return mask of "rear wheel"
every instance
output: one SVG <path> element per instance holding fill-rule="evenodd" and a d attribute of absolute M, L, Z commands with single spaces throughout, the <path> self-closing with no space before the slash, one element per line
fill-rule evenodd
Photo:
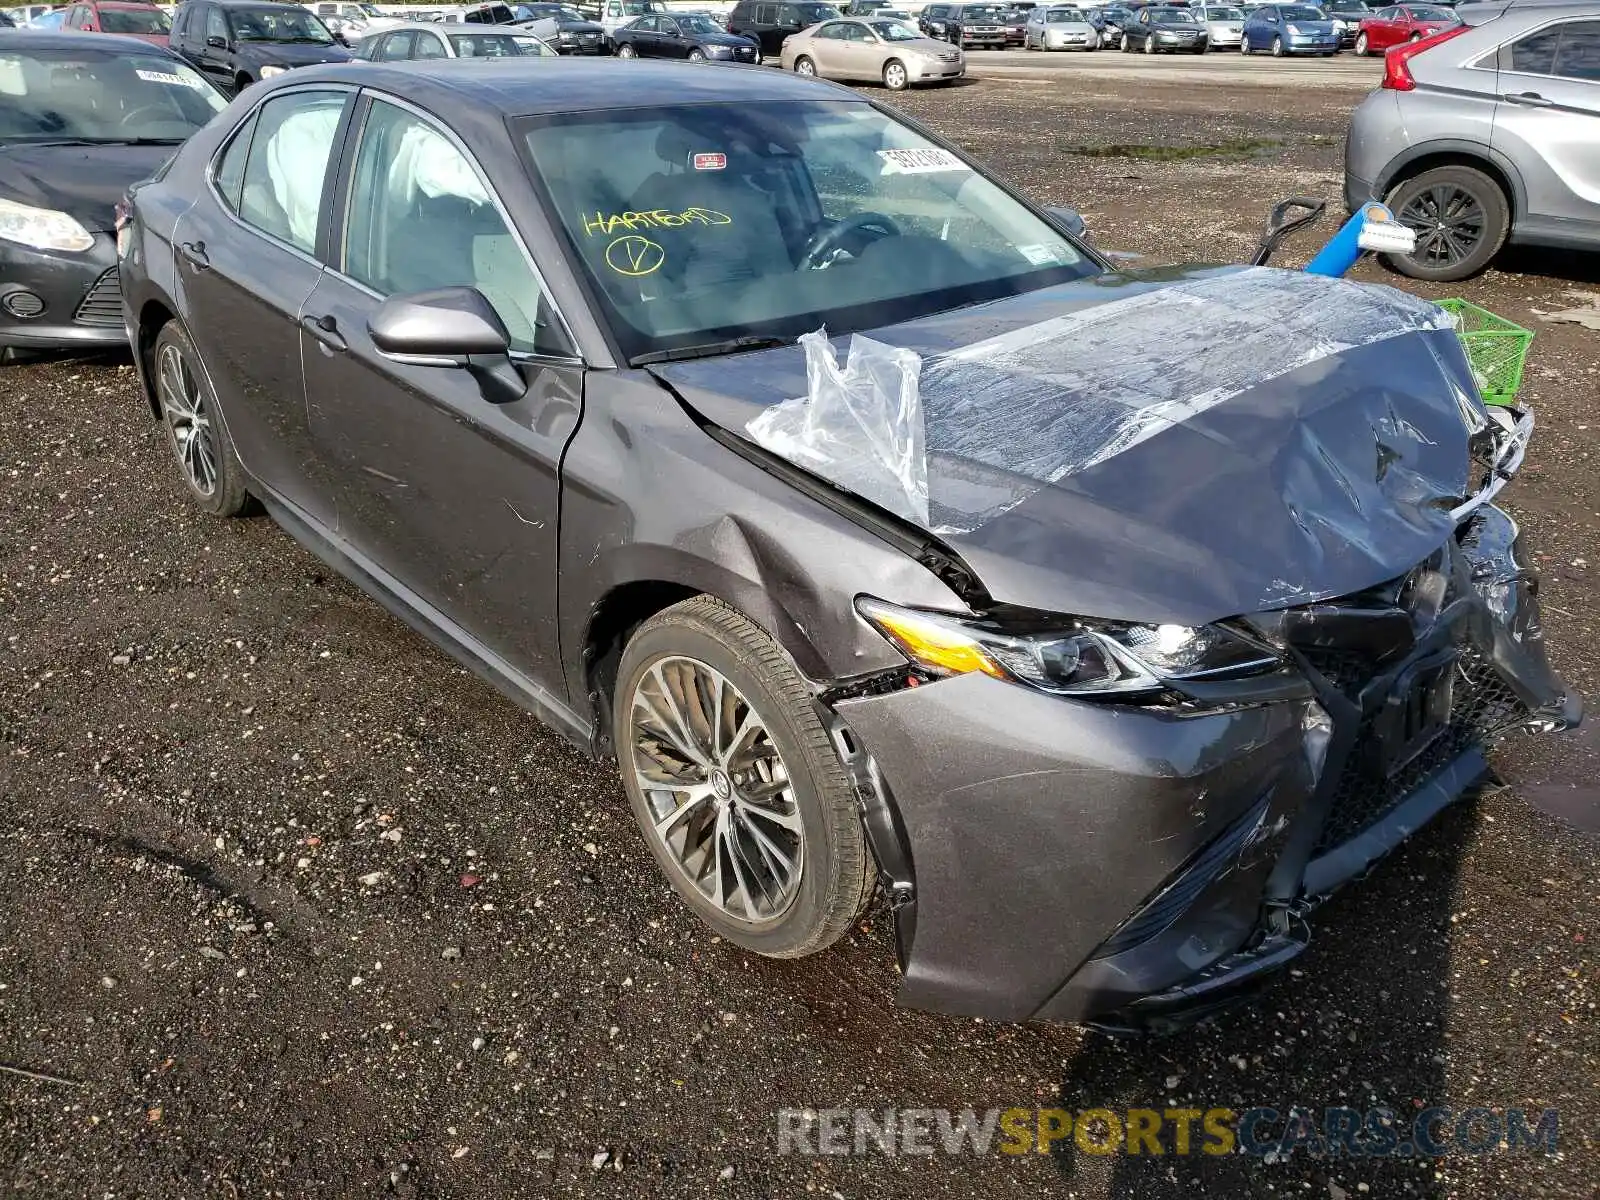
<path fill-rule="evenodd" d="M 1382 255 L 1385 265 L 1409 277 L 1434 282 L 1455 282 L 1483 271 L 1504 243 L 1510 229 L 1510 202 L 1496 181 L 1480 170 L 1459 164 L 1430 169 L 1398 184 L 1386 199 L 1398 220 L 1416 233 L 1416 248 L 1410 255 Z"/>
<path fill-rule="evenodd" d="M 883 68 L 883 82 L 885 87 L 893 92 L 903 90 L 908 86 L 909 78 L 906 67 L 899 60 L 890 60 Z"/>
<path fill-rule="evenodd" d="M 817 73 L 814 62 L 808 57 L 802 56 L 796 59 L 794 66 L 794 70 L 797 74 L 808 77 L 815 77 Z"/>
<path fill-rule="evenodd" d="M 875 873 L 850 783 L 800 676 L 777 643 L 743 615 L 714 598 L 702 596 L 675 605 L 645 622 L 627 643 L 619 668 L 613 722 L 624 789 L 650 851 L 676 892 L 713 931 L 746 949 L 776 957 L 796 957 L 820 951 L 842 935 L 861 912 L 871 893 Z"/>
<path fill-rule="evenodd" d="M 152 350 L 153 373 L 167 439 L 192 500 L 204 511 L 223 518 L 245 515 L 251 503 L 244 476 L 193 343 L 180 323 L 174 319 L 162 328 Z"/>

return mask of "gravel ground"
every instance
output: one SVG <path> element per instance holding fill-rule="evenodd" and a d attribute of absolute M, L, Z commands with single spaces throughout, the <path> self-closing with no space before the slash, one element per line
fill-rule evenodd
<path fill-rule="evenodd" d="M 49 1197 L 438 1196 L 1238 1197 L 1595 1197 L 1600 1176 L 1600 1038 L 1596 1032 L 1597 841 L 1556 814 L 1595 826 L 1600 735 L 1518 740 L 1497 758 L 1509 786 L 1456 808 L 1318 914 L 1311 950 L 1255 1003 L 1180 1038 L 1127 1044 L 1065 1027 L 999 1026 L 896 1009 L 892 940 L 878 910 L 833 951 L 803 962 L 765 962 L 717 941 L 691 920 L 650 866 L 617 783 L 320 566 L 265 520 L 218 524 L 190 509 L 126 366 L 111 358 L 5 369 L 0 429 L 0 803 L 0 1063 L 56 1078 L 0 1074 L 0 1179 L 18 1193 Z M 1344 118 L 1360 93 L 1072 81 L 983 81 L 895 101 L 983 157 L 1040 201 L 1079 206 L 1099 242 L 1162 262 L 1244 258 L 1268 203 L 1291 192 L 1337 197 Z M 776 1156 L 777 1107 L 1002 1106 L 1558 1107 L 1560 1154 L 1373 1160 L 1203 1158 Z M 1600 687 L 1594 612 L 1600 551 L 1600 354 L 1592 331 L 1539 315 L 1595 306 L 1600 261 L 1523 255 L 1458 292 L 1539 330 L 1526 389 L 1543 426 L 1510 501 L 1539 551 L 1554 663 L 1592 701 Z M 1196 148 L 1191 157 L 1160 158 L 1148 146 Z"/>

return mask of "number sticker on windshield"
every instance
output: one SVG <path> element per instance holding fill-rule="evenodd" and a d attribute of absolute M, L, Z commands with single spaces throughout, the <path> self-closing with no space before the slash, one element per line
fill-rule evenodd
<path fill-rule="evenodd" d="M 135 73 L 140 80 L 155 83 L 161 83 L 173 86 L 192 87 L 197 86 L 198 81 L 186 79 L 178 74 L 137 69 Z"/>
<path fill-rule="evenodd" d="M 915 174 L 970 171 L 969 167 L 951 152 L 938 148 L 922 148 L 918 149 L 894 149 L 876 151 L 884 164 L 881 174 Z"/>

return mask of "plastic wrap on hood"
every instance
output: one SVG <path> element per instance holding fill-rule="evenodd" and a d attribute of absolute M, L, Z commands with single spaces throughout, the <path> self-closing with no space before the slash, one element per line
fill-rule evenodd
<path fill-rule="evenodd" d="M 1094 467 L 1277 377 L 1400 334 L 1452 328 L 1451 318 L 1433 305 L 1389 288 L 1357 285 L 1296 272 L 1255 269 L 1183 282 L 1047 320 L 929 358 L 856 336 L 841 373 L 821 331 L 806 337 L 808 394 L 762 413 L 746 427 L 756 442 L 926 528 L 945 534 L 969 532 L 1017 505 L 1042 487 Z M 1456 386 L 1455 399 L 1470 430 L 1483 420 L 1477 400 Z M 1405 436 L 1405 418 L 1399 415 L 1395 434 Z"/>

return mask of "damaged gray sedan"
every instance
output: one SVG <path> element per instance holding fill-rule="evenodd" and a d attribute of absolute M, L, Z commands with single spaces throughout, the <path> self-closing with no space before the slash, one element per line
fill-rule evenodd
<path fill-rule="evenodd" d="M 1580 707 L 1546 665 L 1533 574 L 1513 520 L 1491 502 L 1522 460 L 1532 417 L 1485 406 L 1446 315 L 1397 291 L 1260 268 L 1115 272 L 1060 213 L 1039 210 L 926 131 L 842 88 L 776 74 L 560 61 L 531 74 L 497 62 L 311 67 L 251 89 L 133 195 L 120 241 L 126 322 L 148 398 L 192 498 L 221 517 L 261 504 L 295 537 L 588 751 L 616 763 L 647 848 L 688 906 L 721 936 L 759 953 L 792 958 L 824 949 L 848 929 L 881 882 L 896 921 L 907 1003 L 962 1013 L 1147 1027 L 1179 1025 L 1239 996 L 1305 947 L 1307 912 L 1487 775 L 1486 746 L 1504 733 L 1572 727 Z"/>

